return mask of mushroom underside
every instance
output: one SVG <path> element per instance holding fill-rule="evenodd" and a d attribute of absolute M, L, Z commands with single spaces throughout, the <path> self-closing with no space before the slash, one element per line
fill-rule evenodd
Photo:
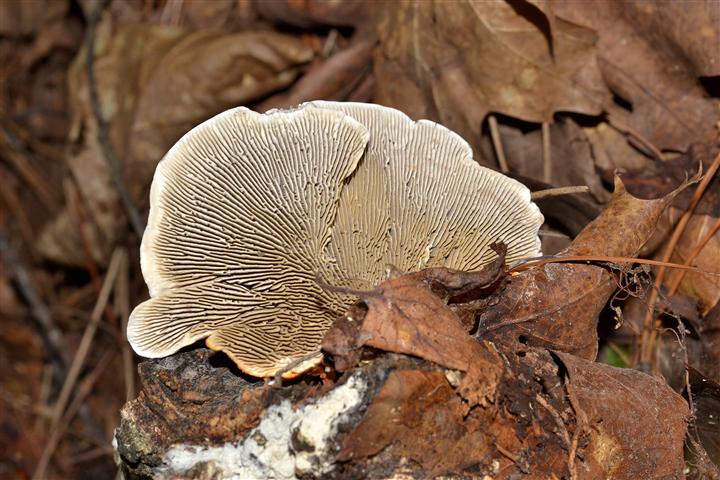
<path fill-rule="evenodd" d="M 488 246 L 499 239 L 507 245 L 509 262 L 539 254 L 538 230 L 543 218 L 524 185 L 477 164 L 467 143 L 447 128 L 428 121 L 414 122 L 397 110 L 368 104 L 313 102 L 292 110 L 259 114 L 243 108 L 230 110 L 196 127 L 178 142 L 159 164 L 152 186 L 150 216 L 140 252 L 143 270 L 152 298 L 135 308 L 128 324 L 128 339 L 138 354 L 150 357 L 166 356 L 204 337 L 209 347 L 226 352 L 244 372 L 257 376 L 270 376 L 299 359 L 312 358 L 332 321 L 354 300 L 350 297 L 323 289 L 315 282 L 318 276 L 329 284 L 365 289 L 382 282 L 388 264 L 406 272 L 437 266 L 476 271 L 495 257 Z"/>

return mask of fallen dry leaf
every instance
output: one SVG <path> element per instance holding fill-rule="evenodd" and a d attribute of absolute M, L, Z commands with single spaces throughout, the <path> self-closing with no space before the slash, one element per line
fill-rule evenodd
<path fill-rule="evenodd" d="M 347 342 L 356 349 L 364 345 L 389 351 L 417 356 L 452 369 L 467 371 L 480 353 L 479 343 L 471 337 L 455 312 L 422 281 L 412 274 L 386 281 L 375 291 L 360 294 L 363 302 L 367 305 L 367 312 L 363 318 L 345 317 L 346 322 L 357 324 L 357 330 L 352 338 L 343 338 L 342 343 Z M 344 350 L 336 342 L 332 329 L 327 335 L 323 343 L 323 349 L 332 354 L 338 354 Z"/>
<path fill-rule="evenodd" d="M 512 277 L 506 289 L 498 294 L 498 302 L 481 313 L 478 336 L 500 342 L 520 343 L 563 351 L 591 360 L 595 359 L 598 349 L 597 325 L 598 315 L 617 286 L 615 276 L 605 267 L 586 264 L 548 264 Z M 634 257 L 653 232 L 659 217 L 675 196 L 671 194 L 656 200 L 640 200 L 627 193 L 620 179 L 616 177 L 615 191 L 607 208 L 577 236 L 573 243 L 557 256 L 597 255 Z"/>
<path fill-rule="evenodd" d="M 223 28 L 229 31 L 238 31 L 247 30 L 251 20 L 255 18 L 254 3 L 250 0 L 215 0 L 211 2 L 203 0 L 185 0 L 181 3 L 179 25 L 195 29 L 210 28 Z"/>
<path fill-rule="evenodd" d="M 621 123 L 637 132 L 658 148 L 684 151 L 693 142 L 711 143 L 716 136 L 715 125 L 719 118 L 716 101 L 709 99 L 699 77 L 720 74 L 720 8 L 715 0 L 695 2 L 692 9 L 682 2 L 643 0 L 610 2 L 601 9 L 592 3 L 581 3 L 564 0 L 553 0 L 552 9 L 556 16 L 594 30 L 598 35 L 598 59 L 604 79 L 614 93 L 632 105 L 632 110 L 628 111 L 608 103 L 606 109 L 616 115 Z"/>
<path fill-rule="evenodd" d="M 558 352 L 558 356 L 567 369 L 568 375 L 566 386 L 578 421 L 589 439 L 582 467 L 588 478 L 636 479 L 641 478 L 683 478 L 683 448 L 689 411 L 686 401 L 676 393 L 662 380 L 632 369 L 622 369 L 603 364 L 590 362 L 566 353 Z"/>
<path fill-rule="evenodd" d="M 602 106 L 610 97 L 595 61 L 596 37 L 593 31 L 558 18 L 553 23 L 552 36 L 548 36 L 547 19 L 537 7 L 525 2 L 484 2 L 471 0 L 459 2 L 434 1 L 387 4 L 378 26 L 380 46 L 375 55 L 376 101 L 402 110 L 413 118 L 428 118 L 439 122 L 462 135 L 477 147 L 483 119 L 488 112 L 498 112 L 523 120 L 535 122 L 552 121 L 553 112 L 569 111 L 598 116 L 602 111 Z"/>
<path fill-rule="evenodd" d="M 460 318 L 436 292 L 440 292 L 448 299 L 455 297 L 465 299 L 473 292 L 496 283 L 502 274 L 504 262 L 504 246 L 499 246 L 497 251 L 500 255 L 498 259 L 480 272 L 458 272 L 443 268 L 433 268 L 387 280 L 372 292 L 357 292 L 367 307 L 366 313 L 354 306 L 346 315 L 339 318 L 324 338 L 322 345 L 323 350 L 335 356 L 336 369 L 344 370 L 350 368 L 358 359 L 357 351 L 364 345 L 386 351 L 412 355 L 451 369 L 467 372 L 460 385 L 460 393 L 470 407 L 480 404 L 485 405 L 493 400 L 496 383 L 502 369 L 502 364 L 493 348 L 472 338 Z M 482 384 L 484 389 L 477 388 Z"/>

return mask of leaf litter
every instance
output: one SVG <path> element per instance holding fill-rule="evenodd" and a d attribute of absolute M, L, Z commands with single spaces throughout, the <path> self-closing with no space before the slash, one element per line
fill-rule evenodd
<path fill-rule="evenodd" d="M 401 5 L 323 2 L 182 1 L 136 2 L 114 0 L 105 5 L 96 33 L 93 66 L 104 128 L 91 110 L 83 38 L 94 2 L 6 2 L 0 5 L 0 56 L 5 74 L 0 85 L 0 147 L 0 233 L 19 254 L 11 262 L 4 248 L 0 270 L 3 365 L 0 446 L 15 457 L 0 459 L 0 475 L 30 477 L 51 433 L 59 436 L 48 467 L 54 476 L 70 477 L 81 471 L 100 476 L 114 475 L 112 428 L 120 422 L 118 450 L 125 473 L 151 473 L 171 442 L 208 446 L 237 441 L 262 421 L 265 410 L 286 400 L 299 409 L 343 385 L 358 371 L 368 384 L 361 411 L 347 420 L 334 442 L 335 475 L 383 479 L 393 474 L 490 477 L 631 478 L 655 476 L 717 478 L 717 364 L 720 354 L 717 277 L 702 272 L 717 272 L 717 176 L 703 195 L 668 261 L 689 269 L 667 269 L 652 328 L 661 328 L 653 362 L 641 365 L 636 360 L 652 269 L 627 261 L 573 261 L 513 270 L 499 263 L 482 273 L 431 271 L 395 276 L 368 292 L 355 292 L 361 301 L 337 321 L 325 340 L 326 362 L 314 375 L 280 387 L 253 382 L 202 348 L 141 364 L 142 392 L 118 414 L 132 369 L 117 356 L 103 354 L 123 346 L 121 312 L 145 297 L 136 257 L 130 259 L 129 292 L 112 294 L 86 362 L 97 367 L 82 371 L 64 418 L 65 433 L 49 430 L 45 412 L 55 407 L 63 385 L 55 378 L 62 364 L 43 345 L 49 332 L 61 334 L 67 359 L 73 359 L 115 247 L 137 251 L 97 138 L 103 127 L 120 157 L 122 174 L 138 210 L 144 212 L 153 167 L 170 145 L 193 125 L 232 105 L 243 104 L 259 109 L 285 107 L 310 98 L 373 101 L 440 122 L 462 134 L 474 146 L 478 162 L 497 167 L 501 153 L 511 172 L 534 189 L 587 184 L 592 194 L 543 199 L 544 245 L 563 234 L 559 256 L 662 258 L 660 251 L 695 190 L 689 188 L 672 198 L 643 201 L 623 190 L 654 199 L 675 189 L 701 162 L 707 172 L 717 151 L 718 20 L 720 11 L 712 0 L 687 6 L 643 1 L 618 2 L 600 11 L 571 2 L 420 2 Z M 608 352 L 617 352 L 623 367 L 639 367 L 656 375 L 607 366 Z M 201 465 L 178 476 L 197 477 L 204 471 Z M 683 462 L 683 439 L 693 455 Z M 620 168 L 625 188 L 612 178 Z M 601 216 L 578 234 L 600 210 Z"/>

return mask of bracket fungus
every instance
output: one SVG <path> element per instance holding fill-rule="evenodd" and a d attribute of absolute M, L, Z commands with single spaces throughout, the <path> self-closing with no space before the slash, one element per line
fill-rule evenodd
<path fill-rule="evenodd" d="M 318 362 L 320 341 L 334 319 L 354 301 L 350 296 L 321 288 L 316 281 L 317 276 L 334 285 L 368 289 L 384 280 L 387 264 L 407 272 L 438 265 L 461 270 L 478 270 L 496 256 L 487 246 L 498 240 L 506 243 L 508 262 L 540 254 L 538 230 L 544 219 L 522 184 L 474 162 L 470 146 L 457 134 L 438 124 L 424 120 L 415 122 L 397 110 L 376 105 L 317 101 L 293 109 L 259 114 L 242 107 L 228 110 L 190 130 L 167 154 L 158 165 L 151 188 L 149 221 L 141 245 L 141 265 L 152 298 L 134 308 L 128 324 L 127 338 L 139 356 L 164 357 L 204 337 L 209 348 L 223 351 L 246 373 L 260 377 L 297 374 Z"/>

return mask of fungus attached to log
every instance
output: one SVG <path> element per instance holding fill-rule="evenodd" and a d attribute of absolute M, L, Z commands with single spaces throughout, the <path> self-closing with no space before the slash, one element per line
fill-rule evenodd
<path fill-rule="evenodd" d="M 152 298 L 135 308 L 128 323 L 128 339 L 139 356 L 164 357 L 204 337 L 209 348 L 225 351 L 244 372 L 256 376 L 271 376 L 299 359 L 306 359 L 286 374 L 293 375 L 318 362 L 320 341 L 334 319 L 353 301 L 351 297 L 321 288 L 315 280 L 318 275 L 331 284 L 365 289 L 381 282 L 388 264 L 406 272 L 436 266 L 475 271 L 493 259 L 489 244 L 502 240 L 507 246 L 508 262 L 539 254 L 538 230 L 543 218 L 524 185 L 475 163 L 469 145 L 461 138 L 441 125 L 422 120 L 416 123 L 397 110 L 370 104 L 313 102 L 290 111 L 272 111 L 262 115 L 243 108 L 229 110 L 197 126 L 176 143 L 159 164 L 151 188 L 150 215 L 141 248 L 142 270 Z"/>

